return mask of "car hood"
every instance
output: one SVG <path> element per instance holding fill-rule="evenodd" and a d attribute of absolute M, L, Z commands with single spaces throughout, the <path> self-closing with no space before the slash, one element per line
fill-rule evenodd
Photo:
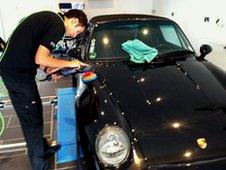
<path fill-rule="evenodd" d="M 225 111 L 226 101 L 226 91 L 206 67 L 202 63 L 195 60 L 187 60 L 155 65 L 132 65 L 127 62 L 104 62 L 95 64 L 95 68 L 100 81 L 105 81 L 107 85 L 124 111 L 126 118 L 133 129 L 137 141 L 141 147 L 146 158 L 153 164 L 157 164 L 185 162 L 191 162 L 197 160 L 205 160 L 214 159 L 226 155 L 226 115 Z"/>

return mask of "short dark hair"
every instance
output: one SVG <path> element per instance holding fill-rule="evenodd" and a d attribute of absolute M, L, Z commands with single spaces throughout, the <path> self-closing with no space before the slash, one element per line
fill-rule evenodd
<path fill-rule="evenodd" d="M 87 27 L 87 22 L 88 22 L 86 14 L 81 10 L 76 9 L 72 9 L 70 10 L 65 13 L 64 14 L 65 17 L 70 18 L 76 18 L 78 19 L 80 24 L 83 26 Z"/>

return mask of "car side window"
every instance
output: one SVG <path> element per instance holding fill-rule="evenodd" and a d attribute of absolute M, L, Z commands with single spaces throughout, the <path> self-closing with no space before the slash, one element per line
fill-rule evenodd
<path fill-rule="evenodd" d="M 161 25 L 159 26 L 162 34 L 165 40 L 166 41 L 180 47 L 182 47 L 182 45 L 177 33 L 176 32 L 175 28 L 171 25 Z"/>

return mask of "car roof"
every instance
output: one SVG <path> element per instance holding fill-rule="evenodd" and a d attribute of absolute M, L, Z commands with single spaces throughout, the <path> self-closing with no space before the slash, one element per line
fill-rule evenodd
<path fill-rule="evenodd" d="M 95 24 L 99 24 L 104 23 L 115 21 L 132 20 L 160 20 L 171 21 L 170 19 L 163 17 L 150 15 L 140 14 L 113 14 L 109 15 L 102 15 L 96 16 L 92 18 L 91 18 L 89 22 L 95 25 Z"/>

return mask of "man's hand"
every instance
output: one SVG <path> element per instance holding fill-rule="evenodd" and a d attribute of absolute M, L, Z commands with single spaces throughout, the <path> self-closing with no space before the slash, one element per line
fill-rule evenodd
<path fill-rule="evenodd" d="M 52 76 L 51 76 L 54 81 L 56 81 L 62 79 L 62 76 L 56 75 L 57 74 L 52 74 Z"/>
<path fill-rule="evenodd" d="M 46 72 L 48 74 L 50 74 L 55 72 L 59 70 L 60 69 L 62 68 L 59 67 L 47 67 Z M 52 76 L 51 76 L 54 81 L 56 81 L 62 78 L 63 77 L 56 74 L 52 74 Z"/>

